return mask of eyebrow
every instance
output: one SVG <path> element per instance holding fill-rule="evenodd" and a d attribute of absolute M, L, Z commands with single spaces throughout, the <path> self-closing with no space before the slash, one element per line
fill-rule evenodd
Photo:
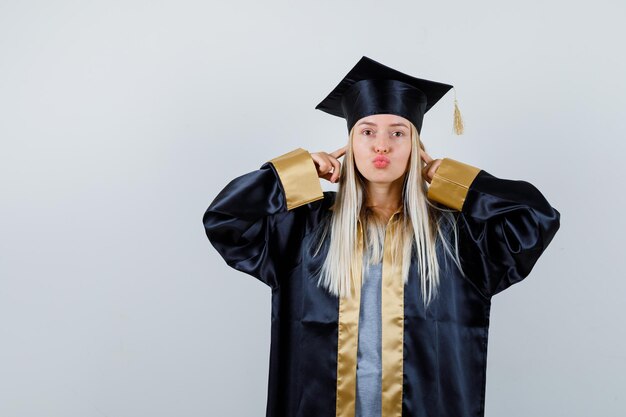
<path fill-rule="evenodd" d="M 409 127 L 406 124 L 402 123 L 394 123 L 389 125 L 390 126 L 394 127 L 399 126 L 407 128 Z M 361 125 L 369 125 L 376 126 L 378 125 L 372 122 L 365 121 L 358 124 Z"/>

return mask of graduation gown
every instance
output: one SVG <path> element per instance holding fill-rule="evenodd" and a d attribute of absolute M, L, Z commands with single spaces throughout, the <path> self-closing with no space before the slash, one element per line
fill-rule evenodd
<path fill-rule="evenodd" d="M 536 187 L 525 181 L 500 179 L 476 167 L 444 157 L 428 189 L 428 198 L 453 209 L 458 220 L 459 254 L 465 277 L 440 246 L 437 252 L 441 270 L 439 294 L 428 309 L 424 309 L 417 260 L 412 261 L 407 285 L 402 283 L 400 269 L 391 265 L 389 249 L 384 249 L 382 275 L 382 417 L 478 417 L 484 415 L 488 334 L 491 297 L 526 277 L 559 228 L 561 214 L 552 207 Z M 327 249 L 325 244 L 315 258 L 312 240 L 329 214 L 337 192 L 322 190 L 314 163 L 308 151 L 298 148 L 266 162 L 258 169 L 233 179 L 218 194 L 204 213 L 203 222 L 208 239 L 229 266 L 259 279 L 270 287 L 272 299 L 268 393 L 266 413 L 267 417 L 354 417 L 360 295 L 355 288 L 356 297 L 336 297 L 317 285 L 316 280 Z"/>

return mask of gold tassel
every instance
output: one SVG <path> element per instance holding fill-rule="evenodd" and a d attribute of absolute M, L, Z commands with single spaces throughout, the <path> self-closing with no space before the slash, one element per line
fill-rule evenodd
<path fill-rule="evenodd" d="M 464 130 L 464 126 L 461 114 L 459 109 L 458 104 L 456 97 L 456 90 L 454 90 L 455 94 L 454 105 L 454 124 L 453 122 L 454 134 L 459 135 L 463 134 Z"/>

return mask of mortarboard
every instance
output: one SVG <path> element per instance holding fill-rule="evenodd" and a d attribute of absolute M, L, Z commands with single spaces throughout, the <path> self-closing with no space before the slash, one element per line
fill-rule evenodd
<path fill-rule="evenodd" d="M 424 114 L 438 102 L 453 86 L 451 85 L 413 77 L 377 62 L 364 55 L 334 89 L 315 108 L 335 116 L 345 118 L 349 132 L 356 122 L 363 117 L 374 114 L 395 114 L 403 117 L 412 122 L 420 133 Z M 463 134 L 463 124 L 455 97 L 454 130 L 456 134 Z"/>

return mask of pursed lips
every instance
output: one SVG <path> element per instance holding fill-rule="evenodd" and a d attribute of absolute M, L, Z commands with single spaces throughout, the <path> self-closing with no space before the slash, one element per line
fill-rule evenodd
<path fill-rule="evenodd" d="M 377 155 L 373 160 L 373 164 L 378 168 L 383 168 L 387 166 L 390 162 L 389 158 L 386 157 L 381 155 Z"/>

